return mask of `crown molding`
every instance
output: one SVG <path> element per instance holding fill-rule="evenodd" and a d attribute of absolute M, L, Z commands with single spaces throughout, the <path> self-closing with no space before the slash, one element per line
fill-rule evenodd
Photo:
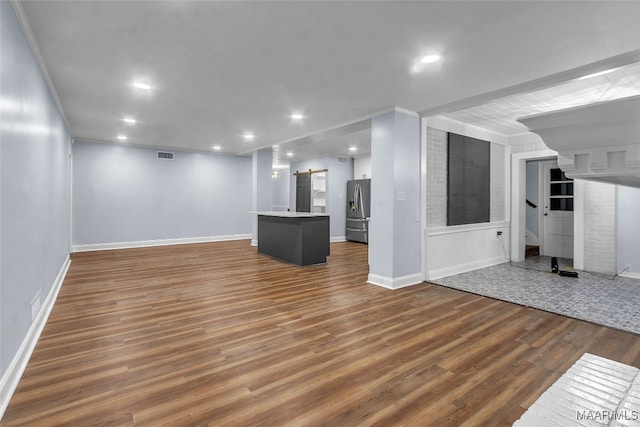
<path fill-rule="evenodd" d="M 60 113 L 70 135 L 72 135 L 72 130 L 68 119 L 45 63 L 44 59 L 38 47 L 30 25 L 29 24 L 21 2 L 17 0 L 10 0 L 10 1 L 26 39 L 30 47 L 51 95 Z"/>

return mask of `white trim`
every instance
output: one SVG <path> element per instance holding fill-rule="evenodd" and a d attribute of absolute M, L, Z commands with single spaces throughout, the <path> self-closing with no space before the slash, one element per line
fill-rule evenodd
<path fill-rule="evenodd" d="M 330 238 L 330 242 L 334 243 L 335 242 L 346 242 L 346 236 L 335 236 Z"/>
<path fill-rule="evenodd" d="M 584 235 L 584 181 L 579 179 L 574 180 L 574 241 L 573 264 L 574 268 L 580 270 L 584 270 L 584 250 L 585 246 Z"/>
<path fill-rule="evenodd" d="M 170 239 L 163 239 L 138 241 L 106 243 L 77 245 L 73 245 L 73 252 L 83 252 L 134 248 L 173 245 L 186 244 L 238 240 L 250 239 L 253 235 L 249 234 L 237 234 L 235 235 L 209 236 L 203 237 L 180 238 Z"/>
<path fill-rule="evenodd" d="M 71 261 L 70 257 L 68 254 L 53 284 L 36 317 L 33 321 L 19 349 L 5 373 L 0 381 L 0 420 L 5 411 L 27 365 L 56 300 L 60 289 L 68 271 Z"/>
<path fill-rule="evenodd" d="M 427 259 L 429 254 L 427 252 L 427 202 L 427 156 L 427 118 L 422 118 L 420 122 L 420 205 L 420 213 L 421 247 L 421 265 L 422 279 L 426 280 L 427 271 L 428 271 Z"/>
<path fill-rule="evenodd" d="M 511 221 L 511 260 L 515 262 L 524 261 L 525 247 L 526 204 L 526 190 L 525 186 L 526 182 L 526 161 L 538 159 L 549 158 L 557 156 L 557 152 L 550 150 L 541 150 L 539 151 L 533 151 L 516 153 L 512 153 L 511 158 L 511 213 L 510 217 Z"/>
<path fill-rule="evenodd" d="M 417 112 L 407 109 L 401 107 L 395 106 L 393 109 L 393 111 L 405 114 L 420 119 L 420 115 Z"/>
<path fill-rule="evenodd" d="M 640 279 L 640 272 L 631 272 L 628 271 L 620 273 L 619 272 L 618 276 L 628 278 L 636 279 Z"/>
<path fill-rule="evenodd" d="M 433 227 L 427 229 L 427 235 L 432 236 L 449 234 L 473 231 L 489 229 L 495 229 L 500 228 L 509 227 L 510 223 L 507 221 L 493 221 L 495 222 L 473 224 L 469 224 L 453 226 L 439 227 Z"/>
<path fill-rule="evenodd" d="M 500 145 L 505 146 L 509 146 L 509 138 L 507 135 L 453 119 L 442 116 L 433 116 L 425 118 L 426 127 L 436 129 L 447 132 L 455 133 L 470 137 L 485 140 Z"/>
<path fill-rule="evenodd" d="M 253 246 L 257 247 L 258 245 L 257 239 L 251 239 L 250 245 Z"/>
<path fill-rule="evenodd" d="M 500 264 L 507 262 L 503 255 L 498 257 L 494 257 L 472 262 L 434 270 L 427 273 L 427 280 L 436 280 L 445 277 L 470 271 L 488 267 Z"/>
<path fill-rule="evenodd" d="M 395 278 L 391 278 L 377 275 L 373 274 L 369 274 L 368 277 L 367 282 L 371 284 L 383 287 L 389 289 L 393 290 L 414 285 L 419 284 L 423 282 L 421 271 L 420 273 L 413 274 Z"/>

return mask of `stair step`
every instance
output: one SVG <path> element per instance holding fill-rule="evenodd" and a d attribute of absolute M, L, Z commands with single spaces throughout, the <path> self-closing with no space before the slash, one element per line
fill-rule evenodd
<path fill-rule="evenodd" d="M 539 256 L 540 252 L 539 251 L 539 246 L 526 245 L 525 256 L 526 259 L 528 257 Z"/>

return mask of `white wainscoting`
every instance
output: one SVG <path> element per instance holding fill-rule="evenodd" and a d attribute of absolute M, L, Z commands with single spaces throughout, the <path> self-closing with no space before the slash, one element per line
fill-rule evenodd
<path fill-rule="evenodd" d="M 491 223 L 432 228 L 427 230 L 426 257 L 426 270 L 425 279 L 432 280 L 498 264 L 508 261 L 510 237 L 510 223 L 505 221 Z M 497 232 L 503 232 L 499 237 Z"/>

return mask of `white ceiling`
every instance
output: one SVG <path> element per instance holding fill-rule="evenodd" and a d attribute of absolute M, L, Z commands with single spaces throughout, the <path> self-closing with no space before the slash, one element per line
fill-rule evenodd
<path fill-rule="evenodd" d="M 526 126 L 515 119 L 540 113 L 552 111 L 633 96 L 640 94 L 640 62 L 616 70 L 606 74 L 584 79 L 576 79 L 551 87 L 527 93 L 509 96 L 478 106 L 442 115 L 462 122 L 471 124 L 503 134 L 511 136 L 529 132 Z"/>
<path fill-rule="evenodd" d="M 348 145 L 365 145 L 367 132 L 357 127 L 346 132 L 330 132 L 322 137 L 313 134 L 341 123 L 360 123 L 363 117 L 397 106 L 418 112 L 543 78 L 601 60 L 640 49 L 640 2 L 474 1 L 411 2 L 313 1 L 296 2 L 148 1 L 27 1 L 14 3 L 44 63 L 69 122 L 72 134 L 78 139 L 114 142 L 117 134 L 126 133 L 131 144 L 209 151 L 218 143 L 226 153 L 241 154 L 280 143 L 280 151 L 293 150 L 297 159 L 305 151 L 349 155 Z M 418 74 L 410 72 L 416 57 L 435 51 L 442 53 L 442 61 Z M 136 79 L 148 80 L 154 89 L 144 94 L 129 85 Z M 498 105 L 490 105 L 463 114 L 476 114 L 482 121 Z M 293 112 L 303 112 L 307 117 L 298 123 L 287 116 Z M 120 120 L 129 114 L 140 122 L 128 127 Z M 247 130 L 256 134 L 254 142 L 245 142 L 241 136 Z M 637 88 L 637 70 L 624 75 Z M 506 132 L 513 132 L 512 124 L 495 124 Z"/>

